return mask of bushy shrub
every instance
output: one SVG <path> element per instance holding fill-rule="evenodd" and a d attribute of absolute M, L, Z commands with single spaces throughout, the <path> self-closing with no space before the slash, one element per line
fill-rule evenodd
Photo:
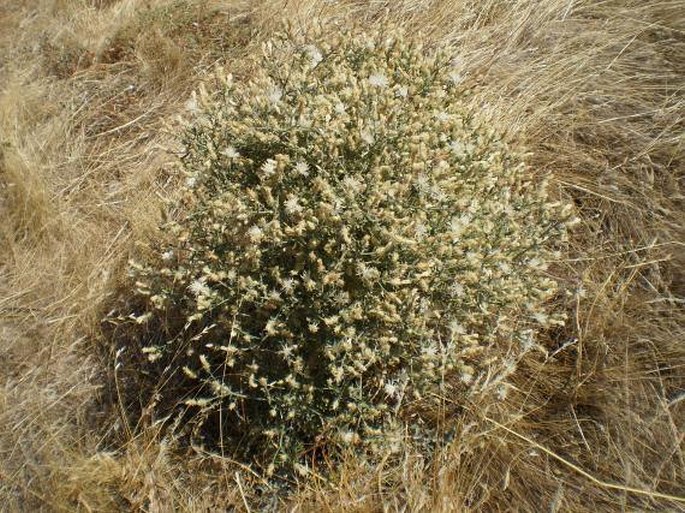
<path fill-rule="evenodd" d="M 523 162 L 477 112 L 467 109 L 450 56 L 429 50 L 398 35 L 369 36 L 358 34 L 325 40 L 280 36 L 267 45 L 258 70 L 248 80 L 237 82 L 220 71 L 220 91 L 211 95 L 201 90 L 187 105 L 193 113 L 183 136 L 186 149 L 181 166 L 187 177 L 180 203 L 181 218 L 163 226 L 167 241 L 148 262 L 131 264 L 131 272 L 142 306 L 128 316 L 139 324 L 153 326 L 141 344 L 148 361 L 186 394 L 174 398 L 193 413 L 186 421 L 199 427 L 209 422 L 223 448 L 260 461 L 269 472 L 317 447 L 355 446 L 364 451 L 395 451 L 405 437 L 434 436 L 427 412 L 444 397 L 451 401 L 501 384 L 522 354 L 534 346 L 537 327 L 556 321 L 544 308 L 556 286 L 543 273 L 551 242 L 564 235 L 563 213 L 548 201 L 544 186 L 530 182 Z M 411 429 L 404 429 L 411 413 Z"/>

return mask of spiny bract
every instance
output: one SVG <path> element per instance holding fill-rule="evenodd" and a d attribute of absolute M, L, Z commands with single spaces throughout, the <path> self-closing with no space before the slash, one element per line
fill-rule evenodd
<path fill-rule="evenodd" d="M 268 43 L 255 75 L 239 82 L 219 71 L 220 90 L 210 95 L 202 89 L 186 104 L 193 114 L 185 129 L 182 167 L 187 176 L 180 204 L 184 216 L 163 226 L 167 241 L 154 260 L 130 266 L 143 306 L 129 317 L 142 324 L 182 321 L 165 339 L 150 336 L 141 343 L 147 360 L 184 383 L 178 402 L 196 413 L 185 419 L 233 453 L 259 461 L 267 471 L 298 462 L 312 448 L 352 446 L 370 453 L 396 450 L 410 438 L 434 437 L 434 427 L 423 414 L 445 397 L 454 400 L 493 389 L 505 393 L 505 379 L 525 352 L 535 346 L 535 331 L 557 320 L 544 306 L 556 288 L 543 272 L 551 242 L 563 238 L 565 213 L 548 201 L 544 185 L 530 182 L 521 160 L 478 113 L 467 109 L 452 56 L 432 51 L 397 34 L 372 36 L 357 33 L 328 40 L 284 35 Z"/>

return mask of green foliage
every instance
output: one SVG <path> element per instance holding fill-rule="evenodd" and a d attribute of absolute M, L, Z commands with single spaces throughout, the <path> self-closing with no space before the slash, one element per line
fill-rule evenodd
<path fill-rule="evenodd" d="M 151 365 L 175 376 L 177 386 L 160 389 L 191 412 L 185 420 L 244 458 L 258 460 L 267 471 L 298 461 L 307 450 L 352 446 L 373 453 L 397 450 L 409 440 L 434 437 L 429 413 L 446 397 L 453 400 L 490 391 L 504 395 L 506 378 L 522 355 L 534 347 L 537 328 L 558 321 L 543 306 L 555 291 L 555 283 L 543 275 L 550 242 L 562 238 L 565 228 L 558 208 L 548 202 L 544 186 L 526 181 L 526 167 L 486 120 L 466 108 L 452 59 L 394 35 L 372 37 L 357 35 L 315 42 L 284 35 L 266 45 L 259 69 L 248 81 L 237 83 L 220 71 L 221 88 L 213 97 L 202 90 L 187 103 L 193 115 L 184 133 L 186 152 L 181 164 L 187 178 L 180 205 L 183 216 L 163 228 L 169 242 L 157 250 L 158 259 L 130 266 L 137 296 L 144 305 L 129 317 L 149 329 L 142 349 Z"/>

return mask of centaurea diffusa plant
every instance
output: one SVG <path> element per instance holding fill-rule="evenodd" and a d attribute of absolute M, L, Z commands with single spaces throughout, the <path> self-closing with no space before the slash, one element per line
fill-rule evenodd
<path fill-rule="evenodd" d="M 564 237 L 567 213 L 548 200 L 544 184 L 532 181 L 523 163 L 486 120 L 467 108 L 449 54 L 431 51 L 397 34 L 370 36 L 358 33 L 325 40 L 282 35 L 266 45 L 259 69 L 250 79 L 237 82 L 223 72 L 216 74 L 221 86 L 212 96 L 203 89 L 188 103 L 194 108 L 183 137 L 186 151 L 180 164 L 187 178 L 179 205 L 184 216 L 163 226 L 166 241 L 155 260 L 130 265 L 138 306 L 126 317 L 143 327 L 137 343 L 148 362 L 147 371 L 159 375 L 161 396 L 186 409 L 185 422 L 209 443 L 262 466 L 269 473 L 286 466 L 301 469 L 307 451 L 352 447 L 371 455 L 399 449 L 403 444 L 435 437 L 435 429 L 426 413 L 445 397 L 455 401 L 496 388 L 503 398 L 505 380 L 523 354 L 535 346 L 537 329 L 559 321 L 545 306 L 556 286 L 543 272 L 553 244 Z"/>

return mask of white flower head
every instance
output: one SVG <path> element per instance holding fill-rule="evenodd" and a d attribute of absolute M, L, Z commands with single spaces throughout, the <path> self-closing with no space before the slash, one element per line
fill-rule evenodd
<path fill-rule="evenodd" d="M 197 178 L 194 176 L 189 176 L 185 181 L 185 186 L 190 189 L 192 189 L 196 187 L 197 183 Z"/>
<path fill-rule="evenodd" d="M 458 282 L 454 282 L 450 288 L 450 292 L 453 297 L 457 297 L 460 298 L 464 296 L 465 292 L 464 286 Z"/>
<path fill-rule="evenodd" d="M 440 187 L 439 183 L 435 183 L 431 188 L 430 190 L 430 194 L 433 199 L 440 202 L 444 201 L 447 199 L 447 195 L 443 189 L 444 188 Z"/>
<path fill-rule="evenodd" d="M 380 273 L 375 267 L 369 266 L 364 263 L 357 263 L 357 273 L 364 281 L 372 283 L 376 281 L 380 278 Z"/>
<path fill-rule="evenodd" d="M 343 444 L 348 445 L 354 445 L 358 443 L 360 439 L 359 435 L 352 431 L 344 431 L 340 433 L 340 439 Z"/>
<path fill-rule="evenodd" d="M 276 319 L 270 318 L 267 322 L 265 326 L 265 330 L 266 332 L 269 336 L 273 336 L 277 334 L 278 332 L 278 323 Z"/>
<path fill-rule="evenodd" d="M 288 214 L 293 214 L 301 212 L 303 209 L 299 202 L 297 197 L 293 195 L 289 195 L 288 199 L 284 202 L 284 206 L 285 210 Z"/>
<path fill-rule="evenodd" d="M 199 103 L 197 99 L 197 95 L 195 91 L 193 91 L 190 99 L 187 100 L 184 106 L 190 113 L 195 114 L 199 113 L 200 111 Z"/>
<path fill-rule="evenodd" d="M 528 266 L 533 269 L 538 270 L 546 270 L 548 266 L 547 262 L 544 261 L 539 258 L 535 257 L 528 261 Z"/>
<path fill-rule="evenodd" d="M 298 162 L 297 162 L 294 168 L 296 172 L 300 175 L 305 177 L 309 176 L 309 167 L 307 163 L 300 161 Z"/>
<path fill-rule="evenodd" d="M 349 191 L 354 194 L 360 193 L 363 188 L 363 184 L 358 180 L 351 176 L 346 176 L 342 181 L 343 187 L 344 185 L 345 190 Z"/>
<path fill-rule="evenodd" d="M 309 468 L 305 465 L 299 463 L 295 463 L 294 466 L 296 472 L 302 477 L 303 477 L 307 476 L 310 472 Z"/>
<path fill-rule="evenodd" d="M 232 146 L 228 146 L 223 151 L 222 149 L 221 154 L 230 159 L 234 159 L 239 157 L 240 155 L 236 149 Z"/>
<path fill-rule="evenodd" d="M 473 382 L 474 376 L 474 372 L 472 368 L 468 366 L 465 366 L 462 370 L 460 374 L 460 379 L 464 384 L 469 385 Z"/>
<path fill-rule="evenodd" d="M 402 98 L 406 98 L 408 94 L 408 88 L 405 86 L 398 86 L 395 92 L 395 96 Z"/>
<path fill-rule="evenodd" d="M 282 89 L 276 86 L 274 86 L 267 89 L 266 96 L 269 102 L 273 105 L 277 104 L 282 100 L 283 93 Z"/>
<path fill-rule="evenodd" d="M 504 401 L 506 398 L 508 394 L 508 386 L 505 384 L 501 384 L 497 387 L 497 391 L 496 393 L 497 397 L 500 401 Z"/>
<path fill-rule="evenodd" d="M 387 397 L 392 398 L 393 398 L 397 395 L 398 391 L 398 387 L 396 383 L 389 381 L 385 383 L 384 387 L 384 391 Z"/>
<path fill-rule="evenodd" d="M 471 217 L 467 214 L 461 214 L 463 215 L 453 217 L 450 221 L 449 226 L 451 235 L 455 240 L 460 238 L 463 234 L 466 228 L 471 221 Z"/>
<path fill-rule="evenodd" d="M 190 284 L 189 289 L 195 296 L 207 296 L 211 294 L 211 290 L 209 288 L 202 279 L 197 279 Z"/>
<path fill-rule="evenodd" d="M 302 113 L 299 117 L 297 122 L 300 127 L 305 128 L 310 128 L 312 125 L 312 121 L 309 115 L 305 113 Z"/>
<path fill-rule="evenodd" d="M 532 316 L 535 321 L 539 324 L 543 326 L 548 326 L 550 322 L 550 321 L 549 317 L 545 314 L 541 312 L 534 312 Z"/>
<path fill-rule="evenodd" d="M 535 345 L 535 341 L 533 331 L 529 329 L 530 330 L 525 330 L 521 332 L 519 338 L 520 338 L 521 348 L 523 353 L 530 351 Z"/>
<path fill-rule="evenodd" d="M 294 290 L 295 284 L 295 280 L 291 278 L 287 278 L 282 281 L 281 285 L 282 285 L 284 291 L 289 294 L 293 292 Z"/>
<path fill-rule="evenodd" d="M 417 189 L 423 192 L 427 191 L 430 187 L 430 181 L 428 177 L 424 174 L 421 174 L 416 177 L 415 181 L 415 185 Z"/>
<path fill-rule="evenodd" d="M 456 155 L 461 156 L 471 152 L 473 148 L 471 144 L 464 144 L 462 141 L 452 140 L 449 145 L 450 148 Z"/>
<path fill-rule="evenodd" d="M 371 146 L 374 143 L 375 139 L 372 132 L 371 131 L 368 127 L 366 127 L 361 130 L 360 135 L 361 139 L 366 143 Z"/>
<path fill-rule="evenodd" d="M 343 368 L 339 366 L 333 366 L 330 370 L 332 376 L 335 382 L 336 383 L 340 383 L 344 377 L 344 373 L 345 373 Z"/>
<path fill-rule="evenodd" d="M 444 111 L 440 111 L 435 115 L 435 119 L 439 122 L 443 123 L 449 121 L 451 116 L 449 114 Z"/>
<path fill-rule="evenodd" d="M 427 359 L 432 359 L 436 357 L 438 353 L 438 349 L 436 344 L 434 342 L 430 342 L 421 348 L 421 352 L 423 357 Z"/>
<path fill-rule="evenodd" d="M 280 351 L 279 352 L 285 359 L 289 359 L 293 357 L 294 353 L 297 348 L 297 346 L 290 344 L 283 344 Z"/>
<path fill-rule="evenodd" d="M 453 335 L 462 335 L 466 334 L 466 330 L 463 325 L 461 325 L 458 321 L 454 320 L 452 320 L 449 325 L 449 328 Z"/>
<path fill-rule="evenodd" d="M 320 50 L 314 45 L 309 45 L 307 48 L 307 52 L 311 60 L 310 62 L 312 67 L 316 67 L 323 59 L 323 56 Z"/>
<path fill-rule="evenodd" d="M 511 272 L 511 266 L 506 262 L 500 262 L 498 266 L 501 271 L 506 275 L 509 275 Z"/>
<path fill-rule="evenodd" d="M 428 233 L 428 227 L 422 222 L 417 222 L 415 225 L 414 229 L 416 237 L 420 240 L 424 238 Z"/>
<path fill-rule="evenodd" d="M 388 79 L 385 74 L 381 73 L 374 73 L 369 76 L 368 80 L 370 85 L 374 87 L 378 87 L 383 88 L 387 87 L 389 83 Z"/>
<path fill-rule="evenodd" d="M 448 75 L 448 76 L 450 80 L 453 84 L 457 85 L 463 81 L 463 76 L 459 71 L 455 70 L 451 70 Z"/>
<path fill-rule="evenodd" d="M 275 173 L 276 169 L 277 163 L 274 159 L 268 159 L 262 164 L 261 169 L 266 177 L 270 177 L 271 176 Z"/>
<path fill-rule="evenodd" d="M 263 231 L 258 226 L 254 225 L 249 228 L 249 229 L 247 233 L 250 239 L 253 243 L 257 243 L 261 241 L 263 237 Z"/>

